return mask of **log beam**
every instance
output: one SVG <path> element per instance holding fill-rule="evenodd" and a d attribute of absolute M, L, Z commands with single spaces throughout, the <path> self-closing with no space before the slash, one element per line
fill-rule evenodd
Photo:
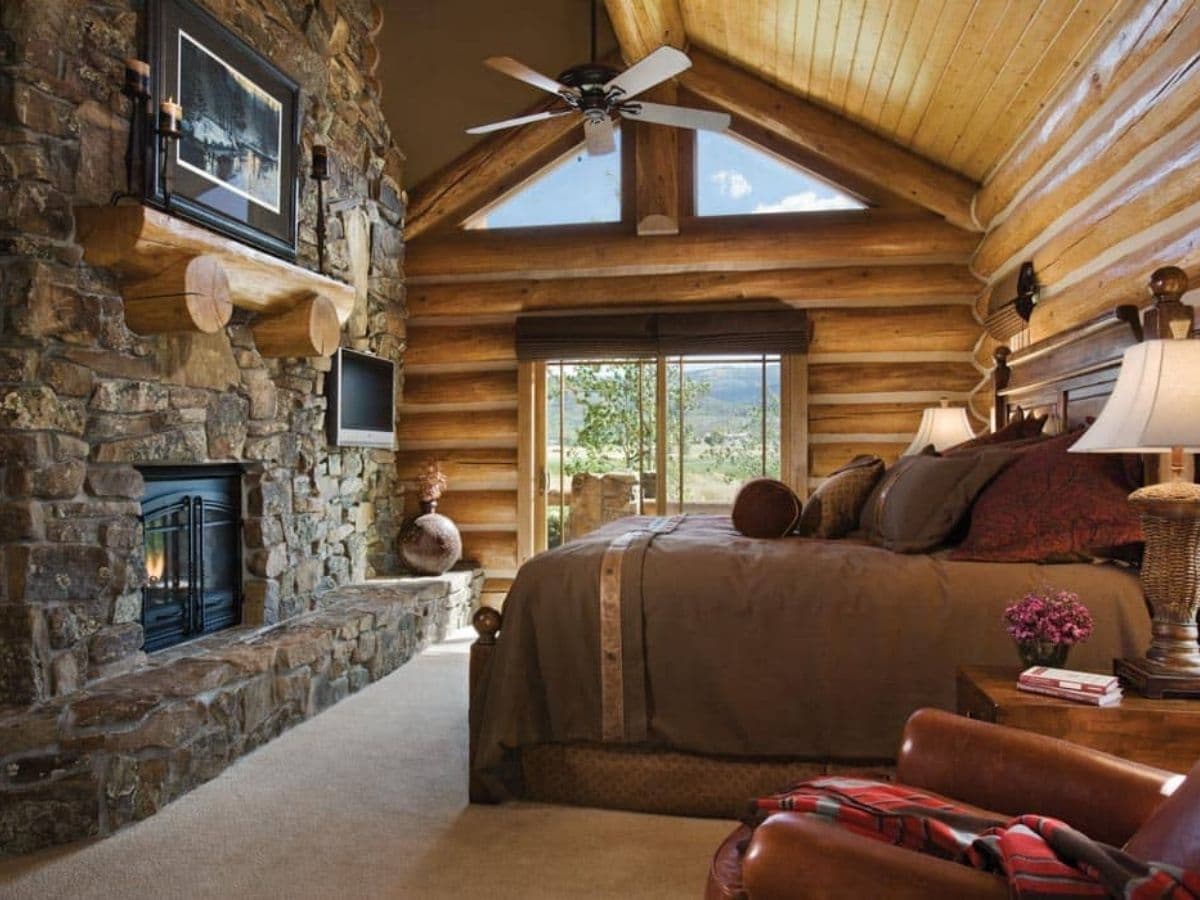
<path fill-rule="evenodd" d="M 483 140 L 417 185 L 410 193 L 404 229 L 405 240 L 411 242 L 427 232 L 446 226 L 453 226 L 494 199 L 510 191 L 584 139 L 578 115 L 568 115 L 538 122 L 497 133 Z M 527 113 L 539 112 L 562 103 L 551 100 L 532 107 Z"/>
<path fill-rule="evenodd" d="M 681 50 L 686 46 L 686 35 L 682 13 L 678 0 L 605 0 L 605 6 L 624 59 L 627 64 L 635 63 L 660 46 L 668 45 Z"/>
<path fill-rule="evenodd" d="M 271 358 L 326 357 L 332 355 L 338 347 L 340 339 L 340 328 L 333 304 L 325 296 L 314 294 L 304 299 L 288 311 L 258 318 L 251 326 L 257 349 L 262 356 Z"/>
<path fill-rule="evenodd" d="M 123 286 L 126 325 L 136 333 L 145 335 L 185 332 L 217 333 L 231 320 L 233 308 L 227 274 L 219 259 L 211 255 L 202 255 L 189 258 L 183 257 L 171 260 L 164 268 L 147 277 Z"/>
<path fill-rule="evenodd" d="M 679 77 L 683 88 L 837 164 L 845 166 L 880 188 L 892 191 L 941 216 L 962 229 L 981 231 L 971 212 L 971 204 L 978 185 L 970 179 L 922 157 L 838 115 L 773 86 L 751 74 L 700 50 L 691 50 L 693 66 Z"/>
<path fill-rule="evenodd" d="M 691 272 L 741 271 L 915 262 L 932 263 L 964 263 L 978 241 L 976 236 L 932 216 L 912 217 L 874 211 L 809 213 L 801 219 L 782 223 L 763 221 L 769 217 L 731 217 L 683 220 L 679 235 L 669 238 L 642 238 L 617 226 L 583 226 L 475 232 L 432 237 L 409 248 L 405 266 L 410 285 L 418 280 L 471 281 L 629 275 L 660 275 Z"/>
<path fill-rule="evenodd" d="M 583 278 L 410 284 L 407 295 L 410 320 L 420 322 L 449 317 L 499 315 L 604 308 L 679 305 L 774 298 L 796 306 L 856 303 L 884 306 L 925 302 L 967 302 L 978 293 L 979 283 L 963 265 L 902 265 L 894 266 L 781 269 L 738 273 L 710 272 L 649 276 L 628 276 Z"/>
<path fill-rule="evenodd" d="M 676 128 L 634 122 L 635 148 L 636 217 L 637 235 L 645 236 L 678 234 L 680 214 L 679 173 L 679 132 Z M 667 83 L 643 95 L 647 101 L 677 105 L 677 93 L 673 85 Z"/>

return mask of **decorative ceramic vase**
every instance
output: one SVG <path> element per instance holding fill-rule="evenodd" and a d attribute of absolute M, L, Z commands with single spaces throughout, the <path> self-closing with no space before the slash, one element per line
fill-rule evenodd
<path fill-rule="evenodd" d="M 1024 667 L 1042 666 L 1054 668 L 1060 668 L 1065 664 L 1071 645 L 1063 643 L 1054 643 L 1046 641 L 1026 641 L 1016 643 L 1019 656 Z"/>
<path fill-rule="evenodd" d="M 436 512 L 437 501 L 421 501 L 421 514 L 410 522 L 402 529 L 399 539 L 399 552 L 405 564 L 415 573 L 425 575 L 440 575 L 449 569 L 461 558 L 462 550 L 461 535 L 452 520 Z"/>

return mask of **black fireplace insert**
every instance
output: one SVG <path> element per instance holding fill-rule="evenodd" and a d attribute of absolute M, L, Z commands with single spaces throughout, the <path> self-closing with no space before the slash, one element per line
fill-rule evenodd
<path fill-rule="evenodd" d="M 241 616 L 242 587 L 241 530 L 241 469 L 234 466 L 193 466 L 189 467 L 148 467 L 141 469 L 146 484 L 142 504 L 147 583 L 143 590 L 142 619 L 145 636 L 143 649 L 150 652 L 239 623 Z"/>

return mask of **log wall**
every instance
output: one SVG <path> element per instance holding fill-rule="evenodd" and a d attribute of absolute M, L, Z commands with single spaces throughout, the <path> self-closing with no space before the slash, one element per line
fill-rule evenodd
<path fill-rule="evenodd" d="M 975 216 L 988 230 L 972 261 L 973 271 L 990 284 L 977 303 L 982 314 L 1008 299 L 1013 276 L 1022 261 L 1033 260 L 1042 290 L 1026 334 L 1016 341 L 1046 339 L 1123 303 L 1148 304 L 1147 281 L 1152 270 L 1167 263 L 1185 268 L 1195 284 L 1200 276 L 1200 5 L 1193 0 L 1157 0 L 1135 6 L 1125 21 L 1033 123 L 1004 160 L 988 175 L 974 202 Z"/>

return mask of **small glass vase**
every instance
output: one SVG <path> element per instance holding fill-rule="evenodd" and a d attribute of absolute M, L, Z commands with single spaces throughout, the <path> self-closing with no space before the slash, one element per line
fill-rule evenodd
<path fill-rule="evenodd" d="M 1017 650 L 1022 664 L 1025 668 L 1036 666 L 1042 666 L 1054 668 L 1061 668 L 1065 663 L 1072 645 L 1061 643 L 1055 643 L 1047 641 L 1026 641 L 1016 643 Z"/>

